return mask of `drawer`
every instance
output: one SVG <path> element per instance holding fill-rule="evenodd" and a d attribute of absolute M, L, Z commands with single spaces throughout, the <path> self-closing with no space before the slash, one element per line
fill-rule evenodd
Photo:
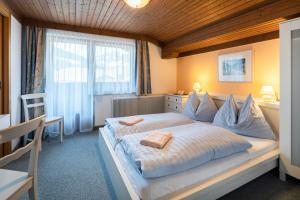
<path fill-rule="evenodd" d="M 167 102 L 166 103 L 166 110 L 170 109 L 175 111 L 180 112 L 182 111 L 182 107 L 181 104 L 178 104 L 174 102 L 169 101 Z"/>
<path fill-rule="evenodd" d="M 165 112 L 171 112 L 178 113 L 178 111 L 170 109 L 166 109 Z"/>
<path fill-rule="evenodd" d="M 182 100 L 181 97 L 173 96 L 166 96 L 167 99 L 165 100 L 172 102 L 182 104 Z"/>

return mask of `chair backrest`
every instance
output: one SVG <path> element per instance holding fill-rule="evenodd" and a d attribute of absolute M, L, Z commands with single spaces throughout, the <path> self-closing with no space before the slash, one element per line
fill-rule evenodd
<path fill-rule="evenodd" d="M 39 107 L 42 107 L 44 110 L 44 114 L 46 114 L 46 106 L 45 102 L 46 94 L 44 93 L 36 93 L 32 94 L 29 94 L 21 95 L 21 98 L 23 102 L 24 112 L 25 117 L 25 121 L 29 121 L 30 120 L 29 111 L 31 109 L 35 109 Z M 39 102 L 37 103 L 34 101 L 38 99 L 42 99 L 42 102 Z"/>
<path fill-rule="evenodd" d="M 44 117 L 44 115 L 29 121 L 19 124 L 0 131 L 0 144 L 2 144 L 25 135 L 33 131 L 35 133 L 33 141 L 28 144 L 27 145 L 4 157 L 0 158 L 0 167 L 2 167 L 15 160 L 19 158 L 26 153 L 30 151 L 31 151 L 28 172 L 29 176 L 33 176 L 36 172 L 37 166 L 38 156 L 41 143 L 41 137 L 44 127 L 45 120 L 44 122 L 45 115 Z"/>

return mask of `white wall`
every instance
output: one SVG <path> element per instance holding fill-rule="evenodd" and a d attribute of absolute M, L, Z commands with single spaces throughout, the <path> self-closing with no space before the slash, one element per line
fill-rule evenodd
<path fill-rule="evenodd" d="M 161 48 L 151 43 L 149 43 L 150 62 L 152 92 L 154 94 L 160 94 L 173 93 L 177 91 L 177 60 L 176 58 L 172 59 L 162 59 L 161 56 Z"/>
<path fill-rule="evenodd" d="M 10 58 L 10 104 L 11 122 L 11 126 L 20 122 L 21 108 L 20 98 L 21 92 L 21 42 L 22 26 L 12 15 L 11 20 L 11 37 Z M 14 148 L 18 141 L 13 141 L 12 146 Z"/>

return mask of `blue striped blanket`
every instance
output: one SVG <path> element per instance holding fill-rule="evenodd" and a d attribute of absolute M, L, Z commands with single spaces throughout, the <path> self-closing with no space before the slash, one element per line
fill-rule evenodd
<path fill-rule="evenodd" d="M 167 128 L 160 130 L 171 132 L 173 137 L 166 145 L 163 149 L 158 149 L 141 145 L 140 140 L 146 136 L 149 132 L 127 135 L 122 137 L 120 143 L 125 153 L 134 166 L 136 167 L 145 178 L 151 178 L 165 176 L 187 170 L 193 168 L 210 161 L 244 151 L 251 147 L 251 144 L 242 137 L 228 130 L 208 124 L 198 122 L 190 124 Z"/>
<path fill-rule="evenodd" d="M 111 118 L 107 118 L 105 124 L 106 122 L 106 125 L 111 131 L 116 139 L 118 139 L 125 135 L 142 132 L 169 127 L 192 123 L 194 122 L 193 120 L 183 114 L 177 113 L 168 112 L 168 113 L 151 114 L 143 115 L 137 115 L 145 120 L 143 120 L 143 121 L 131 126 L 129 126 L 123 125 L 119 123 L 120 120 L 126 118 L 126 117 Z"/>

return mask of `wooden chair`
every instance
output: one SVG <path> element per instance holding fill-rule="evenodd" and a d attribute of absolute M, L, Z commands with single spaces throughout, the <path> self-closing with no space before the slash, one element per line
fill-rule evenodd
<path fill-rule="evenodd" d="M 18 199 L 28 190 L 30 199 L 38 200 L 37 175 L 38 158 L 39 154 L 39 149 L 41 145 L 41 136 L 43 131 L 44 125 L 44 119 L 45 115 L 32 120 L 0 131 L 0 144 L 7 142 L 19 137 L 23 136 L 28 133 L 34 131 L 34 137 L 33 141 L 29 143 L 25 146 L 6 156 L 0 159 L 0 168 L 15 160 L 19 158 L 27 152 L 31 151 L 30 154 L 28 172 L 24 172 L 2 169 L 0 169 L 0 199 L 6 199 L 13 200 Z"/>
<path fill-rule="evenodd" d="M 44 109 L 44 114 L 47 116 L 46 107 L 45 101 L 46 95 L 45 93 L 34 93 L 36 94 L 31 94 L 21 95 L 21 96 L 23 103 L 24 110 L 25 120 L 26 121 L 30 120 L 29 111 L 29 109 L 41 107 Z M 64 126 L 64 118 L 61 116 L 56 116 L 58 117 L 48 118 L 46 117 L 45 122 L 45 127 L 55 124 L 59 124 L 59 130 L 60 138 L 60 142 L 63 142 Z M 37 103 L 27 102 L 29 101 L 33 101 L 37 99 L 42 99 L 42 102 Z M 27 139 L 25 135 L 25 137 L 25 142 Z"/>

